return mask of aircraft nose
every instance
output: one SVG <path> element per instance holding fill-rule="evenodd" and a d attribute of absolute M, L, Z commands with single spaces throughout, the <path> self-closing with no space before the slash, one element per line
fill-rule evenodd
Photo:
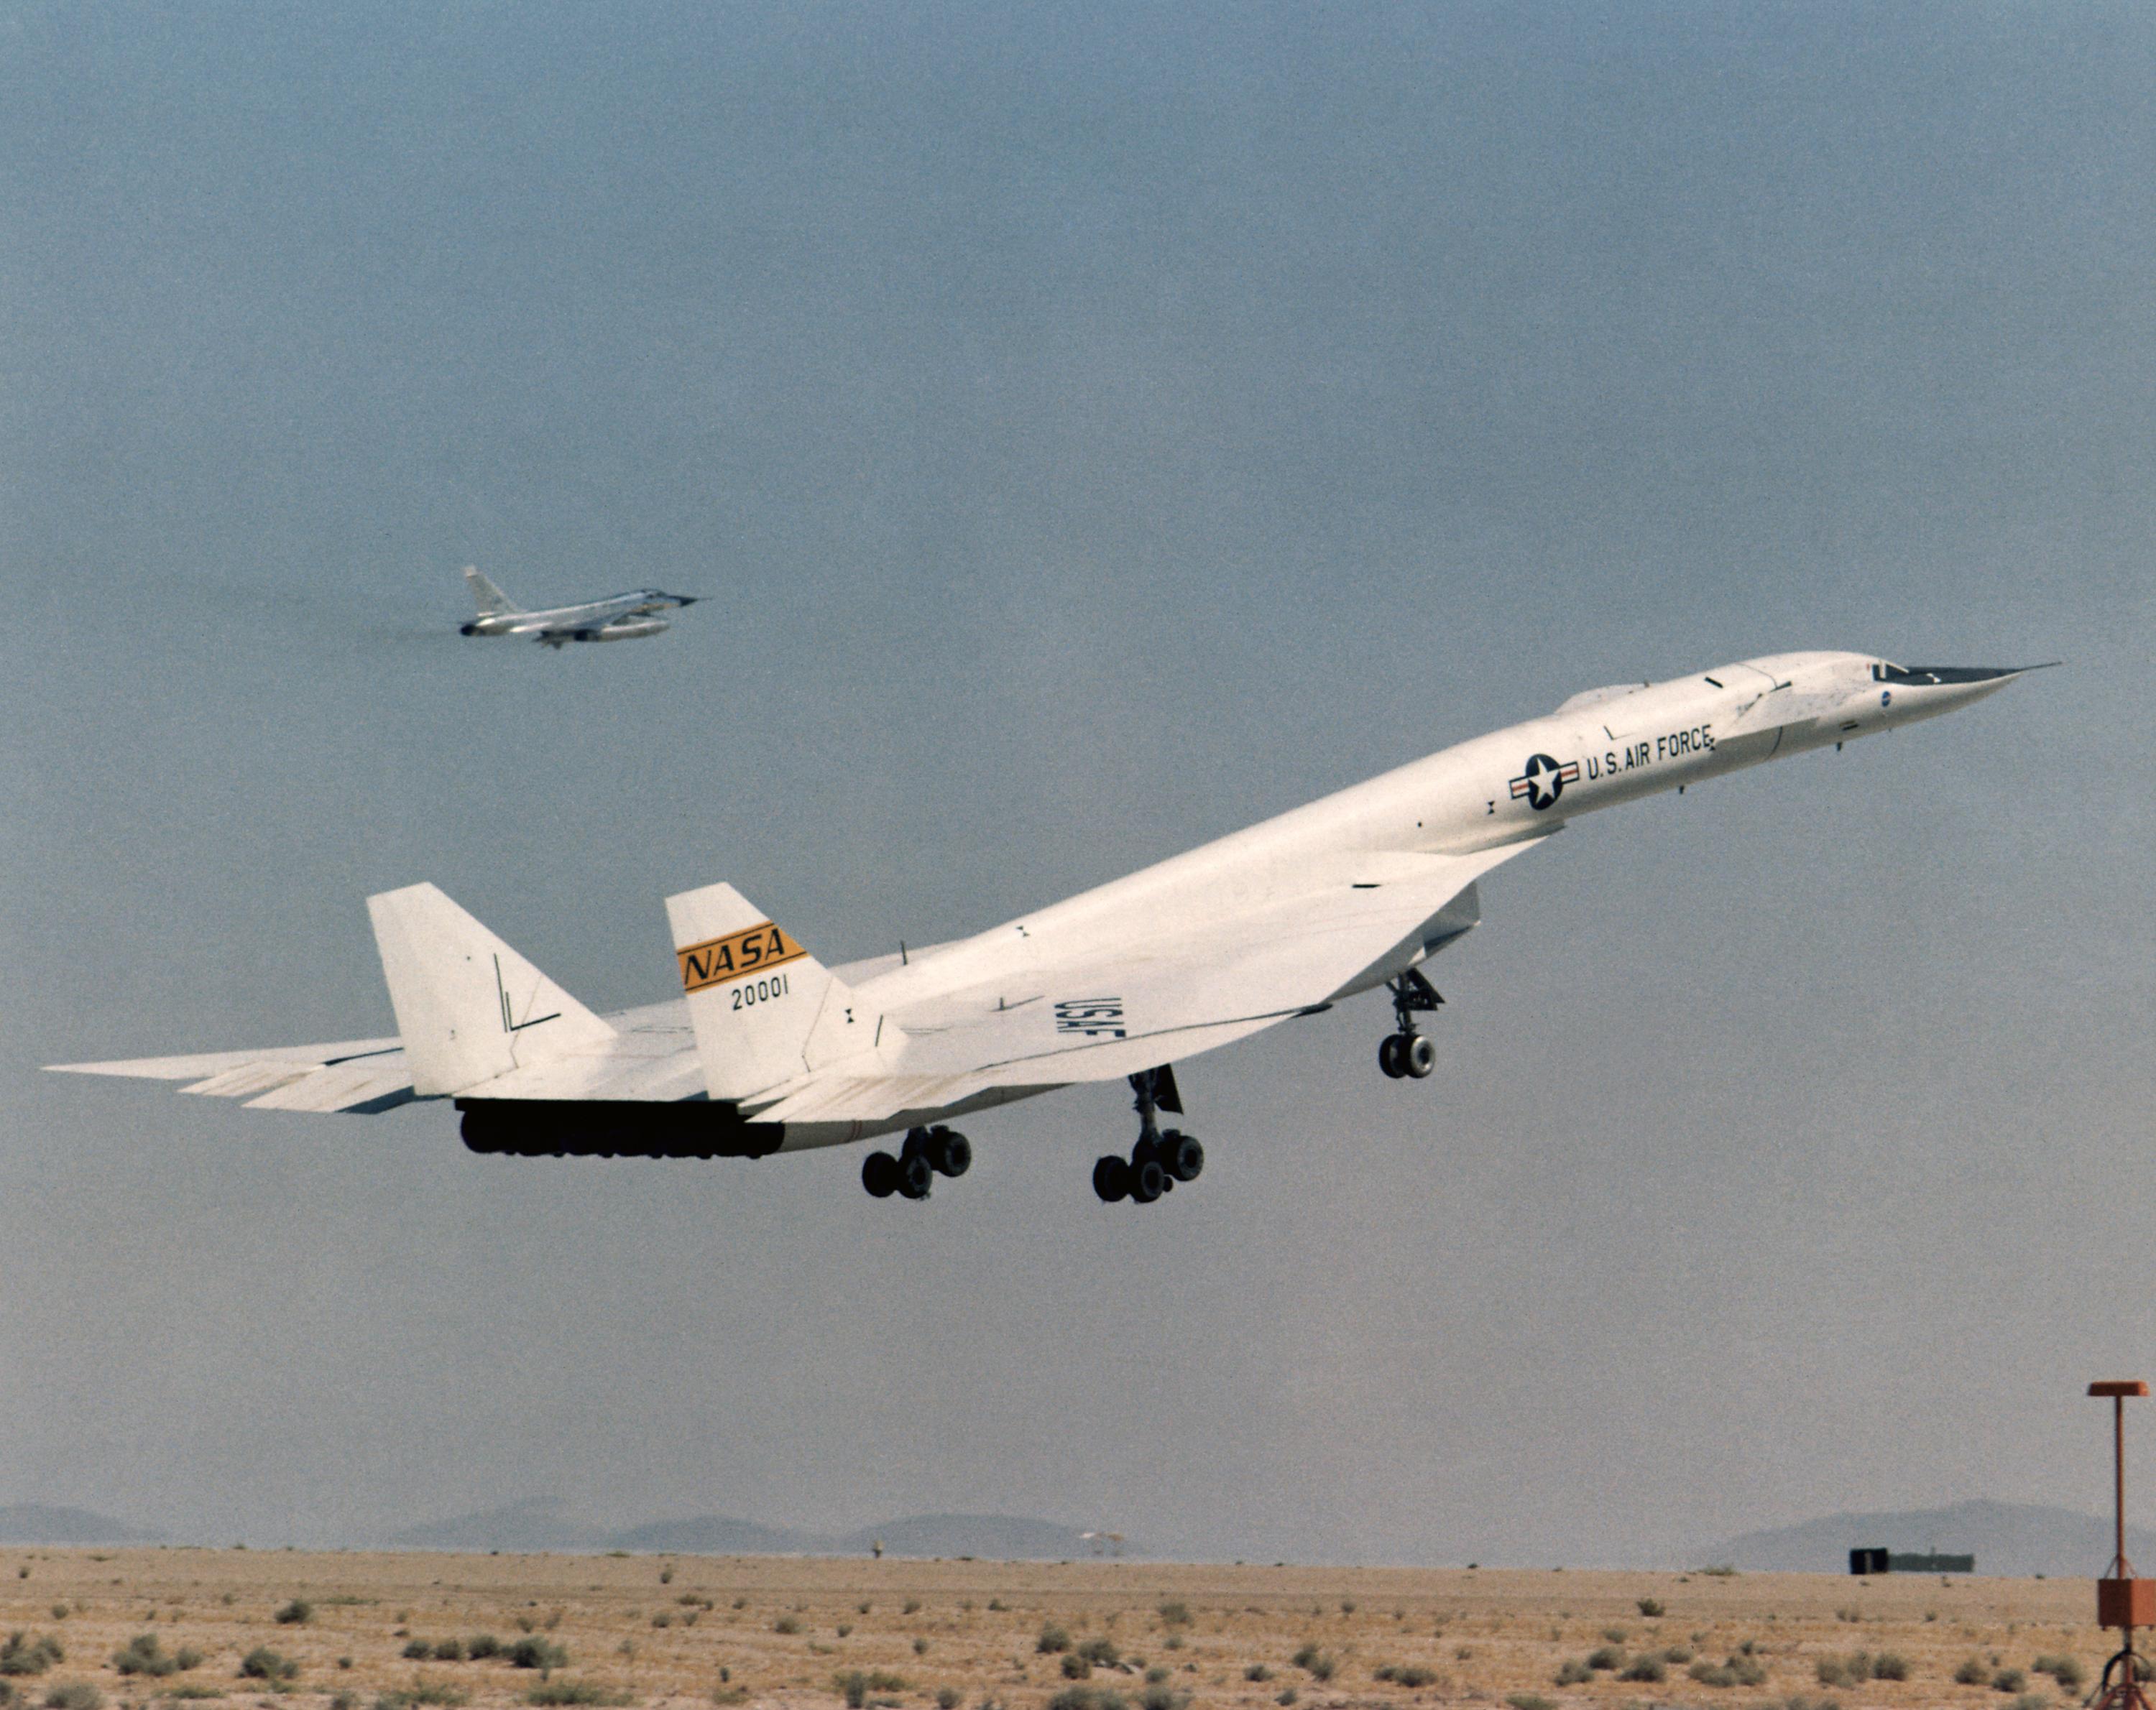
<path fill-rule="evenodd" d="M 672 596 L 679 606 L 685 607 L 698 603 L 701 596 L 691 596 L 675 595 Z"/>
<path fill-rule="evenodd" d="M 2046 668 L 2060 662 L 2048 662 L 2044 664 L 2020 667 L 1969 666 L 1882 667 L 1879 680 L 1917 687 L 1936 686 L 1941 687 L 1994 685 L 2031 671 Z"/>
<path fill-rule="evenodd" d="M 1907 716 L 1922 717 L 1964 707 L 1992 694 L 2023 674 L 2051 667 L 2060 662 L 2017 667 L 1980 666 L 1929 666 L 1906 667 L 1881 663 L 1873 666 L 1873 677 L 1885 704 L 1908 709 Z"/>

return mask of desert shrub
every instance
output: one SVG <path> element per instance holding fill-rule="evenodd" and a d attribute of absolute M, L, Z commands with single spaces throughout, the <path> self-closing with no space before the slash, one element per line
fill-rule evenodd
<path fill-rule="evenodd" d="M 1118 1648 L 1112 1641 L 1104 1635 L 1097 1635 L 1087 1638 L 1076 1647 L 1076 1654 L 1094 1666 L 1104 1667 L 1116 1666 L 1122 1660 Z"/>
<path fill-rule="evenodd" d="M 1689 1673 L 1693 1681 L 1714 1687 L 1757 1687 L 1764 1683 L 1767 1676 L 1764 1667 L 1750 1656 L 1739 1654 L 1731 1656 L 1719 1665 L 1702 1660 L 1692 1665 Z"/>
<path fill-rule="evenodd" d="M 137 1675 L 162 1678 L 200 1666 L 202 1652 L 189 1646 L 172 1653 L 165 1652 L 155 1634 L 146 1633 L 138 1636 L 112 1656 L 112 1666 L 122 1677 Z"/>
<path fill-rule="evenodd" d="M 2064 1653 L 2037 1656 L 2032 1665 L 2032 1672 L 2051 1676 L 2061 1688 L 2071 1693 L 2078 1692 L 2086 1681 L 2085 1671 L 2076 1659 Z"/>
<path fill-rule="evenodd" d="M 925 1656 L 929 1647 L 929 1641 L 926 1637 L 917 1636 L 911 1642 L 911 1649 L 916 1656 Z"/>
<path fill-rule="evenodd" d="M 378 1696 L 372 1710 L 413 1710 L 413 1707 L 442 1707 L 442 1710 L 456 1710 L 468 1702 L 468 1694 L 449 1682 L 430 1681 L 422 1677 L 408 1688 L 387 1692 Z"/>
<path fill-rule="evenodd" d="M 159 1696 L 165 1700 L 192 1700 L 223 1699 L 228 1696 L 223 1689 L 200 1684 L 183 1683 L 161 1690 Z M 347 1693 L 339 1697 L 349 1697 Z"/>
<path fill-rule="evenodd" d="M 1881 1652 L 1871 1657 L 1871 1676 L 1876 1679 L 1905 1682 L 1910 1675 L 1910 1665 L 1907 1658 L 1896 1652 Z"/>
<path fill-rule="evenodd" d="M 1586 1660 L 1586 1665 L 1589 1670 L 1615 1672 L 1624 1667 L 1625 1658 L 1622 1651 L 1614 1646 L 1605 1646 L 1591 1651 Z"/>
<path fill-rule="evenodd" d="M 1555 1684 L 1563 1687 L 1584 1683 L 1592 1678 L 1592 1672 L 1584 1661 L 1575 1659 L 1568 1659 L 1561 1665 L 1555 1678 Z"/>
<path fill-rule="evenodd" d="M 1681 1666 L 1689 1663 L 1693 1660 L 1693 1651 L 1688 1646 L 1679 1645 L 1665 1647 L 1658 1653 L 1665 1663 L 1671 1666 Z"/>
<path fill-rule="evenodd" d="M 897 1675 L 880 1671 L 850 1670 L 834 1677 L 834 1685 L 851 1710 L 863 1710 L 870 1692 L 901 1692 L 906 1689 L 905 1680 Z"/>
<path fill-rule="evenodd" d="M 1661 1617 L 1665 1612 L 1665 1607 L 1660 1600 L 1651 1596 L 1637 1600 L 1637 1608 L 1641 1616 L 1648 1618 Z"/>
<path fill-rule="evenodd" d="M 1060 1661 L 1061 1672 L 1065 1677 L 1074 1680 L 1081 1680 L 1089 1677 L 1092 1666 L 1086 1657 L 1075 1651 L 1063 1652 Z"/>
<path fill-rule="evenodd" d="M 782 1616 L 773 1622 L 773 1632 L 783 1636 L 795 1636 L 802 1631 L 798 1620 L 791 1615 Z"/>
<path fill-rule="evenodd" d="M 1187 1604 L 1178 1600 L 1163 1601 L 1157 1608 L 1157 1614 L 1163 1624 L 1168 1626 L 1187 1626 L 1191 1624 L 1193 1617 Z"/>
<path fill-rule="evenodd" d="M 434 1653 L 431 1641 L 415 1638 L 406 1644 L 400 1654 L 406 1659 L 422 1661 L 430 1660 Z"/>
<path fill-rule="evenodd" d="M 454 1637 L 437 1641 L 433 1648 L 433 1660 L 445 1662 L 459 1662 L 465 1660 L 466 1653 L 463 1642 Z"/>
<path fill-rule="evenodd" d="M 936 1695 L 937 1710 L 957 1710 L 963 1697 L 958 1689 L 947 1685 L 939 1688 Z"/>
<path fill-rule="evenodd" d="M 1841 1710 L 1836 1700 L 1826 1697 L 1809 1697 L 1798 1692 L 1779 1703 L 1762 1707 L 1762 1710 Z"/>
<path fill-rule="evenodd" d="M 1070 1641 L 1067 1631 L 1059 1626 L 1050 1625 L 1042 1626 L 1036 1641 L 1036 1652 L 1042 1654 L 1051 1654 L 1068 1651 L 1070 1647 Z"/>
<path fill-rule="evenodd" d="M 1609 1626 L 1602 1630 L 1601 1637 L 1607 1645 L 1618 1646 L 1624 1644 L 1629 1637 L 1629 1631 L 1620 1626 Z"/>
<path fill-rule="evenodd" d="M 1558 1710 L 1555 1702 L 1532 1692 L 1521 1692 L 1509 1695 L 1505 1701 L 1511 1710 Z"/>
<path fill-rule="evenodd" d="M 629 1695 L 609 1692 L 590 1682 L 557 1679 L 543 1682 L 526 1696 L 526 1702 L 536 1706 L 623 1706 L 634 1702 Z"/>
<path fill-rule="evenodd" d="M 1046 1710 L 1128 1710 L 1127 1703 L 1121 1694 L 1107 1688 L 1090 1685 L 1077 1685 L 1065 1688 L 1048 1701 Z"/>
<path fill-rule="evenodd" d="M 472 1636 L 465 1641 L 465 1654 L 470 1660 L 479 1661 L 496 1657 L 501 1653 L 501 1646 L 497 1638 L 490 1634 L 481 1634 Z"/>
<path fill-rule="evenodd" d="M 719 1710 L 727 1710 L 745 1702 L 749 1695 L 745 1686 L 723 1686 L 714 1690 L 710 1697 L 710 1702 Z"/>
<path fill-rule="evenodd" d="M 2003 1693 L 2020 1693 L 2026 1689 L 2027 1679 L 2025 1672 L 2018 1668 L 2010 1667 L 1999 1670 L 1993 1677 L 1990 1683 L 1994 1689 Z"/>
<path fill-rule="evenodd" d="M 1170 1672 L 1165 1666 L 1157 1666 L 1146 1670 L 1144 1678 L 1147 1684 L 1158 1684 L 1167 1681 L 1170 1677 Z"/>
<path fill-rule="evenodd" d="M 1982 1686 L 1989 1683 L 1991 1678 L 1991 1669 L 1979 1657 L 1971 1656 L 1957 1667 L 1953 1677 L 1955 1683 L 1969 1686 Z"/>
<path fill-rule="evenodd" d="M 300 1672 L 299 1663 L 265 1646 L 257 1646 L 243 1658 L 239 1672 L 242 1677 L 263 1680 L 275 1683 L 295 1679 Z"/>
<path fill-rule="evenodd" d="M 921 1607 L 920 1600 L 916 1599 L 908 1599 L 904 1603 L 902 1613 L 908 1615 L 919 1612 Z"/>
<path fill-rule="evenodd" d="M 329 1710 L 358 1710 L 359 1701 L 357 1694 L 348 1690 L 343 1690 L 333 1695 L 329 1703 Z"/>
<path fill-rule="evenodd" d="M 842 1640 L 849 1636 L 853 1630 L 851 1624 L 843 1622 L 837 1625 L 834 1629 L 835 1636 Z M 685 1618 L 685 1624 L 693 1625 L 696 1618 L 692 1615 Z"/>
<path fill-rule="evenodd" d="M 1731 1687 L 1736 1684 L 1734 1674 L 1727 1666 L 1715 1664 L 1703 1660 L 1692 1664 L 1688 1672 L 1690 1679 L 1697 1683 L 1717 1688 Z"/>
<path fill-rule="evenodd" d="M 1389 1682 L 1413 1689 L 1430 1686 L 1437 1679 L 1434 1671 L 1420 1665 L 1385 1665 L 1373 1671 L 1373 1677 L 1378 1681 Z"/>
<path fill-rule="evenodd" d="M 1321 1682 L 1329 1682 L 1336 1672 L 1337 1662 L 1332 1656 L 1318 1648 L 1314 1642 L 1306 1642 L 1295 1654 L 1292 1659 L 1295 1665 L 1303 1669 L 1315 1679 Z"/>
<path fill-rule="evenodd" d="M 1163 1648 L 1171 1651 L 1183 1649 L 1185 1642 L 1181 1632 L 1171 1631 L 1166 1634 L 1163 1641 Z"/>
<path fill-rule="evenodd" d="M 43 1701 L 47 1710 L 102 1710 L 105 1701 L 101 1690 L 94 1684 L 85 1682 L 57 1683 L 47 1692 Z"/>
<path fill-rule="evenodd" d="M 1268 1681 L 1272 1677 L 1270 1671 L 1267 1666 L 1260 1662 L 1249 1665 L 1245 1671 L 1244 1677 L 1247 1682 L 1260 1683 Z"/>
<path fill-rule="evenodd" d="M 0 1676 L 18 1677 L 41 1674 L 64 1658 L 64 1651 L 59 1641 L 49 1636 L 30 1636 L 22 1631 L 14 1631 L 0 1648 Z"/>
<path fill-rule="evenodd" d="M 1297 1702 L 1298 1693 L 1293 1687 L 1285 1687 L 1276 1697 L 1275 1702 L 1286 1710 L 1286 1707 L 1291 1707 Z"/>
<path fill-rule="evenodd" d="M 1833 1687 L 1844 1687 L 1868 1679 L 1870 1675 L 1870 1658 L 1861 1651 L 1853 1657 L 1823 1656 L 1815 1661 L 1815 1677 L 1819 1684 Z"/>
<path fill-rule="evenodd" d="M 650 1618 L 650 1625 L 655 1629 L 663 1630 L 671 1626 L 674 1618 L 673 1614 L 670 1611 L 662 1610 L 653 1615 Z"/>
<path fill-rule="evenodd" d="M 1620 1678 L 1627 1681 L 1654 1683 L 1664 1681 L 1666 1677 L 1666 1667 L 1658 1655 L 1646 1654 L 1635 1658 L 1621 1672 Z"/>
<path fill-rule="evenodd" d="M 275 1611 L 274 1620 L 279 1625 L 305 1625 L 311 1620 L 314 1610 L 311 1605 L 304 1599 L 295 1598 Z"/>
<path fill-rule="evenodd" d="M 1191 1700 L 1190 1693 L 1178 1691 L 1163 1682 L 1147 1685 L 1138 1700 L 1142 1710 L 1187 1710 Z"/>
<path fill-rule="evenodd" d="M 518 1641 L 504 1653 L 512 1666 L 549 1672 L 567 1666 L 569 1657 L 566 1647 L 557 1642 L 534 1636 L 527 1636 Z"/>

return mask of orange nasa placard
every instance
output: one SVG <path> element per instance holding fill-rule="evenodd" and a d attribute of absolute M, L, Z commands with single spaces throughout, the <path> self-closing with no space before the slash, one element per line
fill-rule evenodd
<path fill-rule="evenodd" d="M 689 994 L 771 969 L 807 955 L 804 948 L 771 921 L 767 921 L 750 928 L 676 950 L 683 989 Z"/>

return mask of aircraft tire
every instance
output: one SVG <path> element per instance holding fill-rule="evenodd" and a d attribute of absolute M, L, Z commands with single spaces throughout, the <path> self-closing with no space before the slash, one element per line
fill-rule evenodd
<path fill-rule="evenodd" d="M 973 1154 L 969 1140 L 963 1134 L 944 1127 L 931 1130 L 929 1156 L 936 1172 L 953 1179 L 964 1175 L 970 1165 Z"/>
<path fill-rule="evenodd" d="M 1118 1155 L 1108 1155 L 1097 1160 L 1092 1175 L 1092 1184 L 1097 1196 L 1105 1202 L 1113 1203 L 1128 1197 L 1131 1190 L 1131 1170 L 1128 1162 Z"/>
<path fill-rule="evenodd" d="M 1201 1175 L 1204 1161 L 1204 1149 L 1195 1138 L 1174 1129 L 1163 1134 L 1155 1150 L 1159 1161 L 1170 1180 L 1188 1183 L 1194 1180 Z"/>
<path fill-rule="evenodd" d="M 1131 1169 L 1129 1194 L 1134 1203 L 1148 1204 L 1158 1200 L 1167 1190 L 1168 1179 L 1157 1160 L 1148 1157 Z"/>
<path fill-rule="evenodd" d="M 1385 1037 L 1379 1047 L 1378 1063 L 1382 1072 L 1388 1078 L 1399 1079 L 1407 1073 L 1401 1060 L 1402 1035 L 1395 1034 Z"/>
<path fill-rule="evenodd" d="M 897 1160 L 886 1151 L 873 1151 L 865 1160 L 862 1170 L 862 1185 L 870 1195 L 880 1199 L 890 1197 L 900 1186 L 900 1173 Z"/>
<path fill-rule="evenodd" d="M 924 1154 L 915 1152 L 898 1161 L 898 1191 L 911 1200 L 921 1201 L 928 1198 L 932 1184 L 934 1172 L 929 1160 Z"/>
<path fill-rule="evenodd" d="M 1436 1067 L 1436 1052 L 1433 1043 L 1427 1036 L 1418 1034 L 1408 1038 L 1404 1047 L 1399 1054 L 1401 1066 L 1408 1076 L 1419 1079 L 1429 1078 Z"/>

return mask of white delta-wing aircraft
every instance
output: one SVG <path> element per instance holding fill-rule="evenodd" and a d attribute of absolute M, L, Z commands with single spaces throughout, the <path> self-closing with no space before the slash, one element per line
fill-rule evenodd
<path fill-rule="evenodd" d="M 186 1081 L 184 1090 L 274 1110 L 375 1114 L 416 1099 L 454 1099 L 471 1149 L 526 1156 L 754 1157 L 903 1134 L 902 1146 L 868 1155 L 862 1180 L 871 1195 L 926 1199 L 936 1175 L 962 1175 L 972 1153 L 952 1119 L 1080 1082 L 1129 1080 L 1140 1129 L 1132 1152 L 1099 1159 L 1092 1183 L 1102 1200 L 1149 1202 L 1201 1173 L 1204 1149 L 1158 1115 L 1182 1114 L 1171 1063 L 1382 987 L 1394 1016 L 1378 1064 L 1391 1078 L 1428 1078 L 1437 1053 L 1419 1022 L 1441 1002 L 1420 965 L 1479 921 L 1478 880 L 1581 814 L 1945 713 L 1989 695 L 2029 668 L 1907 668 L 1851 653 L 1806 653 L 1756 658 L 1660 683 L 1622 683 L 1574 695 L 1551 714 L 1474 740 L 969 938 L 830 969 L 727 883 L 667 899 L 682 997 L 603 1017 L 589 1011 L 430 883 L 373 895 L 368 904 L 398 1037 L 218 1054 L 58 1066 L 70 1072 Z"/>
<path fill-rule="evenodd" d="M 459 633 L 467 637 L 516 636 L 531 637 L 557 650 L 568 643 L 596 643 L 654 636 L 670 627 L 668 621 L 655 614 L 696 604 L 697 597 L 669 593 L 657 589 L 636 590 L 579 605 L 527 612 L 512 603 L 488 576 L 472 566 L 463 571 L 477 607 L 476 617 L 459 627 Z"/>

